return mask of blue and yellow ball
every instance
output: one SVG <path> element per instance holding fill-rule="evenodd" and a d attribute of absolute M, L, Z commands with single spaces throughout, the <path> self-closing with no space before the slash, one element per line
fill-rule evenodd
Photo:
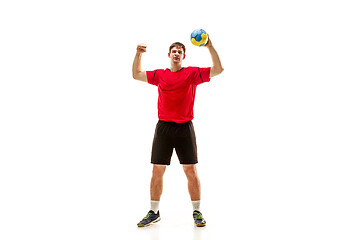
<path fill-rule="evenodd" d="M 191 34 L 191 42 L 196 46 L 202 46 L 206 45 L 206 44 L 208 40 L 208 35 L 205 30 L 201 29 L 195 29 Z"/>

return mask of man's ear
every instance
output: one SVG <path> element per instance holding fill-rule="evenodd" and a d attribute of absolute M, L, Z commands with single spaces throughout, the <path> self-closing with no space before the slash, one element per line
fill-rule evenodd
<path fill-rule="evenodd" d="M 185 59 L 186 55 L 187 54 L 184 54 L 183 59 Z"/>
<path fill-rule="evenodd" d="M 170 53 L 168 53 L 168 57 L 170 58 Z"/>

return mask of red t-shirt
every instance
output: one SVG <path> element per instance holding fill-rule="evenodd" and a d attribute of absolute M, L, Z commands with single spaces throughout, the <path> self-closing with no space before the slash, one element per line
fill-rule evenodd
<path fill-rule="evenodd" d="M 158 112 L 159 120 L 179 123 L 183 123 L 192 120 L 194 116 L 193 111 L 196 89 L 197 85 L 206 82 L 210 82 L 210 67 L 206 68 L 192 67 L 185 67 L 176 72 L 172 72 L 168 69 L 159 69 L 152 71 L 146 71 L 148 83 L 158 86 L 159 97 L 158 98 Z"/>

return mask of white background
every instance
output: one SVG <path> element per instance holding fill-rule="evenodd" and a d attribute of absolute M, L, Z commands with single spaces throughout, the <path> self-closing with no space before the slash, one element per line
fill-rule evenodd
<path fill-rule="evenodd" d="M 0 234 L 1 240 L 20 239 L 203 239 L 359 239 L 360 211 L 359 177 L 360 116 L 359 112 L 360 16 L 357 1 L 278 1 L 131 1 L 5 1 L 0 4 Z M 137 43 L 145 43 L 149 46 L 141 64 L 144 70 L 169 67 L 167 52 L 171 42 L 180 41 L 187 45 L 186 66 L 211 66 L 211 59 L 207 49 L 190 45 L 190 32 L 197 28 L 203 28 L 208 32 L 226 70 L 210 82 L 199 86 L 197 91 L 194 124 L 197 136 L 199 156 L 198 170 L 202 184 L 202 209 L 209 226 L 201 230 L 193 227 L 190 200 L 187 192 L 186 179 L 175 155 L 165 174 L 164 192 L 161 203 L 162 222 L 147 229 L 137 229 L 136 224 L 149 209 L 149 183 L 151 175 L 150 152 L 157 116 L 157 90 L 154 86 L 132 79 L 131 68 Z"/>

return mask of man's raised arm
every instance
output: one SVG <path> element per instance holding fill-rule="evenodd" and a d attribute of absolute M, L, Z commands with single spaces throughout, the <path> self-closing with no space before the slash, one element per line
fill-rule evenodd
<path fill-rule="evenodd" d="M 223 68 L 219 57 L 217 52 L 213 46 L 211 41 L 209 37 L 208 42 L 205 46 L 208 48 L 212 59 L 213 65 L 211 68 L 210 73 L 210 77 L 214 77 L 214 76 L 218 75 L 223 72 L 224 68 Z"/>
<path fill-rule="evenodd" d="M 142 44 L 139 44 L 137 47 L 137 51 L 134 60 L 132 70 L 133 77 L 134 79 L 142 81 L 147 82 L 147 79 L 146 72 L 141 70 L 141 61 L 142 53 L 146 52 L 146 45 Z"/>

